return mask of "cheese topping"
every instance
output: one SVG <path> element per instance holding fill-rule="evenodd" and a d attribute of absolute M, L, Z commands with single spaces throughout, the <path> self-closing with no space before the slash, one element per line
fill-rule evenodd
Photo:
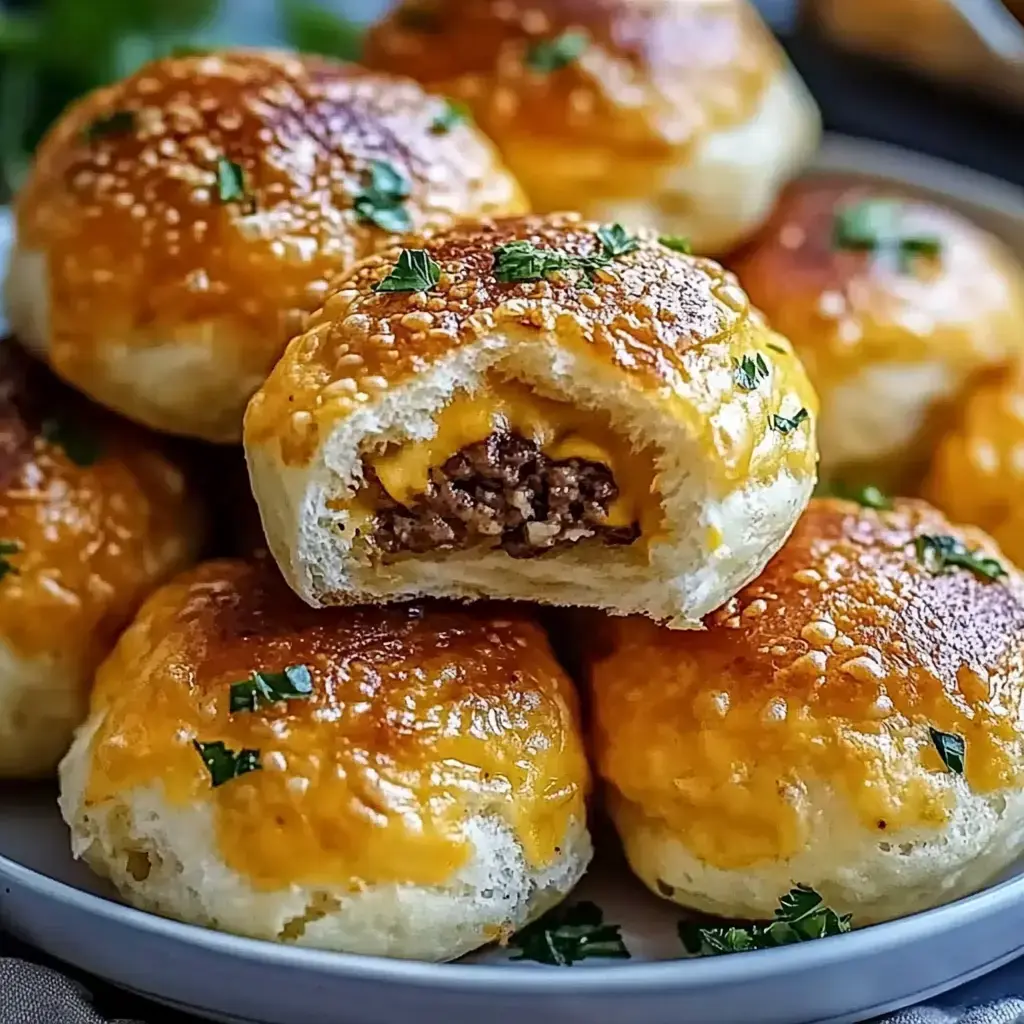
<path fill-rule="evenodd" d="M 538 395 L 520 382 L 494 381 L 477 394 L 459 393 L 437 414 L 435 436 L 421 440 L 409 440 L 366 458 L 387 493 L 396 501 L 407 506 L 427 490 L 431 468 L 440 467 L 454 454 L 498 431 L 511 432 L 536 443 L 546 456 L 557 461 L 577 458 L 605 465 L 611 472 L 620 493 L 608 510 L 608 526 L 625 528 L 637 522 L 656 530 L 661 518 L 661 501 L 655 489 L 656 475 L 653 452 L 635 450 L 629 440 L 615 431 L 606 415 Z"/>

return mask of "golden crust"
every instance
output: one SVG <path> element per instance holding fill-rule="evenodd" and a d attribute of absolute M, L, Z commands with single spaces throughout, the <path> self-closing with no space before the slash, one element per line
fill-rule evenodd
<path fill-rule="evenodd" d="M 521 609 L 491 606 L 468 609 L 437 603 L 313 611 L 292 595 L 269 562 L 223 561 L 204 564 L 153 594 L 98 674 L 92 709 L 104 717 L 92 744 L 93 768 L 86 794 L 87 805 L 158 780 L 172 804 L 211 803 L 215 809 L 220 849 L 227 863 L 263 888 L 332 882 L 354 886 L 399 880 L 440 885 L 464 862 L 470 852 L 463 825 L 473 815 L 499 815 L 513 828 L 534 865 L 553 863 L 571 818 L 583 821 L 588 772 L 578 731 L 575 694 L 535 619 Z M 256 710 L 230 712 L 231 687 L 256 672 L 280 672 L 292 665 L 306 665 L 314 682 L 310 697 L 262 705 Z M 258 750 L 262 768 L 214 788 L 192 741 Z"/>
<path fill-rule="evenodd" d="M 120 83 L 91 93 L 65 113 L 38 149 L 32 173 L 16 204 L 19 246 L 49 256 L 51 361 L 59 373 L 78 384 L 100 370 L 106 342 L 166 336 L 177 326 L 215 320 L 224 343 L 245 346 L 239 366 L 268 371 L 289 337 L 300 331 L 304 315 L 321 303 L 330 275 L 392 241 L 395 236 L 359 219 L 352 204 L 367 183 L 372 160 L 386 161 L 407 179 L 411 195 L 403 205 L 416 231 L 435 230 L 462 216 L 523 211 L 523 196 L 489 144 L 471 125 L 460 123 L 443 132 L 432 129 L 445 104 L 409 81 L 392 79 L 319 58 L 258 51 L 229 51 L 155 61 Z M 221 201 L 217 174 L 225 159 L 241 168 L 246 201 Z"/>
<path fill-rule="evenodd" d="M 705 620 L 705 632 L 667 631 L 642 618 L 608 622 L 590 660 L 598 769 L 626 798 L 673 825 L 697 856 L 718 867 L 739 868 L 765 858 L 783 859 L 803 849 L 816 820 L 814 805 L 825 786 L 848 800 L 862 826 L 882 839 L 888 829 L 941 827 L 949 812 L 950 792 L 938 782 L 942 767 L 928 726 L 966 739 L 966 780 L 977 793 L 1018 785 L 1024 754 L 1019 706 L 1024 686 L 1024 580 L 984 533 L 955 526 L 924 502 L 902 501 L 892 511 L 878 512 L 840 501 L 816 499 L 760 577 Z M 1009 576 L 989 582 L 960 567 L 939 573 L 916 556 L 915 537 L 944 534 L 1002 562 Z"/>
<path fill-rule="evenodd" d="M 979 383 L 967 396 L 958 421 L 942 439 L 935 453 L 924 487 L 924 495 L 955 521 L 974 524 L 990 533 L 1006 553 L 1018 566 L 1024 563 L 1024 459 L 1024 368 L 1018 367 L 1010 371 L 991 374 Z"/>
<path fill-rule="evenodd" d="M 26 358 L 9 340 L 0 344 L 0 540 L 10 551 L 2 556 L 9 568 L 0 578 L 0 636 L 17 657 L 49 656 L 71 665 L 86 678 L 109 651 L 118 632 L 148 592 L 170 574 L 184 567 L 196 554 L 203 538 L 197 504 L 179 468 L 131 428 L 113 421 L 56 382 L 46 370 Z"/>
<path fill-rule="evenodd" d="M 410 75 L 433 90 L 468 102 L 480 127 L 502 147 L 514 137 L 549 138 L 568 149 L 581 146 L 654 159 L 683 150 L 707 129 L 746 121 L 780 62 L 777 49 L 748 4 L 727 0 L 607 0 L 585 4 L 574 0 L 534 0 L 520 4 L 502 0 L 407 0 L 369 32 L 365 57 L 369 66 Z M 536 67 L 538 50 L 568 34 L 580 34 L 585 40 L 578 57 L 549 72 Z"/>
<path fill-rule="evenodd" d="M 813 177 L 788 186 L 770 221 L 758 238 L 729 261 L 755 305 L 761 309 L 775 328 L 791 340 L 820 395 L 867 367 L 888 363 L 939 362 L 957 370 L 975 370 L 1004 360 L 1024 347 L 1024 336 L 1018 327 L 1024 316 L 1024 271 L 1005 246 L 960 215 L 928 200 L 848 177 Z M 893 256 L 841 248 L 834 244 L 836 212 L 870 198 L 896 201 L 897 216 L 905 234 L 938 239 L 940 250 L 936 257 L 920 256 L 903 261 Z"/>
<path fill-rule="evenodd" d="M 591 283 L 576 270 L 554 273 L 547 280 L 501 284 L 494 275 L 495 248 L 518 240 L 576 256 L 591 256 L 602 251 L 596 226 L 570 213 L 505 219 L 460 225 L 429 240 L 406 240 L 411 247 L 423 246 L 441 268 L 439 284 L 428 292 L 378 293 L 372 289 L 392 271 L 401 250 L 394 248 L 361 262 L 337 287 L 310 321 L 306 334 L 294 339 L 246 413 L 246 444 L 279 443 L 284 461 L 297 464 L 309 459 L 334 422 L 423 372 L 451 352 L 495 334 L 513 335 L 524 345 L 554 336 L 558 344 L 602 363 L 635 387 L 670 405 L 677 401 L 679 416 L 702 412 L 699 430 L 715 419 L 712 442 L 724 451 L 744 444 L 731 434 L 724 408 L 729 402 L 751 402 L 754 392 L 740 392 L 735 385 L 735 360 L 759 354 L 774 367 L 771 395 L 752 412 L 745 405 L 742 416 L 755 418 L 765 434 L 771 414 L 805 407 L 813 417 L 817 401 L 786 342 L 769 331 L 731 274 L 710 260 L 685 256 L 665 248 L 650 231 L 637 234 L 638 248 L 597 270 Z M 812 443 L 801 448 L 811 472 L 816 454 Z"/>

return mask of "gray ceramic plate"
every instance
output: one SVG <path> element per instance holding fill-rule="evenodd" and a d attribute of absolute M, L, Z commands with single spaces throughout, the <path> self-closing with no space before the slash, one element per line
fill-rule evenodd
<path fill-rule="evenodd" d="M 681 959 L 674 908 L 648 894 L 617 859 L 613 841 L 577 893 L 602 905 L 609 920 L 621 923 L 632 961 L 591 961 L 568 970 L 510 962 L 504 953 L 489 951 L 457 964 L 437 965 L 322 953 L 249 940 L 179 924 L 127 908 L 82 866 L 72 862 L 51 787 L 0 789 L 0 923 L 54 956 L 138 993 L 211 1018 L 248 1024 L 458 1024 L 481 1021 L 498 1024 L 800 1024 L 862 1020 L 962 984 L 1024 953 L 1024 861 L 1003 881 L 974 896 L 923 914 L 843 936 L 779 949 L 700 960 Z M 819 166 L 907 183 L 932 190 L 1002 236 L 1024 257 L 1024 196 L 1012 186 L 892 148 L 835 137 L 824 147 Z"/>

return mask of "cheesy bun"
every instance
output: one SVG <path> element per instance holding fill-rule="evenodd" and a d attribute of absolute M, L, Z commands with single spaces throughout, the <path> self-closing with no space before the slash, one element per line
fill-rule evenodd
<path fill-rule="evenodd" d="M 905 493 L 915 488 L 950 408 L 978 373 L 1024 351 L 1024 270 L 1003 244 L 955 212 L 926 199 L 898 195 L 882 185 L 832 177 L 807 179 L 788 188 L 764 234 L 729 262 L 754 302 L 793 344 L 819 394 L 822 410 L 819 428 L 822 479 L 879 483 Z"/>
<path fill-rule="evenodd" d="M 637 223 L 690 238 L 698 253 L 722 253 L 751 232 L 769 214 L 780 186 L 808 159 L 817 143 L 821 126 L 813 100 L 750 4 L 743 0 L 607 0 L 586 4 L 573 0 L 533 0 L 519 4 L 497 0 L 407 0 L 369 32 L 364 58 L 370 66 L 413 76 L 427 88 L 465 104 L 478 124 L 496 142 L 539 213 L 576 208 L 592 219 Z"/>
<path fill-rule="evenodd" d="M 670 251 L 648 234 L 583 222 L 571 214 L 461 225 L 411 249 L 394 249 L 363 262 L 335 288 L 305 334 L 295 339 L 247 411 L 244 443 L 270 549 L 295 590 L 312 605 L 397 600 L 418 595 L 465 598 L 496 597 L 642 613 L 690 626 L 756 575 L 793 526 L 813 487 L 816 463 L 814 394 L 787 343 L 769 330 L 732 277 L 715 263 Z"/>
<path fill-rule="evenodd" d="M 16 205 L 17 237 L 7 284 L 8 314 L 16 336 L 49 361 L 58 374 L 106 406 L 156 429 L 221 442 L 239 441 L 244 406 L 309 313 L 322 302 L 329 277 L 408 231 L 445 227 L 463 215 L 522 212 L 525 200 L 491 145 L 469 124 L 448 119 L 448 105 L 413 84 L 318 58 L 267 52 L 229 51 L 160 60 L 72 105 L 43 141 Z"/>
<path fill-rule="evenodd" d="M 527 613 L 491 605 L 468 611 L 435 603 L 314 612 L 292 595 L 270 563 L 223 560 L 203 564 L 153 594 L 99 671 L 89 719 L 61 767 L 61 809 L 72 832 L 73 849 L 137 907 L 184 921 L 268 940 L 349 952 L 429 960 L 451 959 L 511 933 L 566 896 L 583 873 L 592 854 L 584 817 L 588 777 L 572 684 L 551 653 L 541 626 Z"/>
<path fill-rule="evenodd" d="M 842 500 L 814 499 L 787 544 L 759 578 L 706 619 L 704 632 L 667 631 L 641 618 L 609 622 L 594 634 L 588 677 L 593 701 L 595 767 L 607 782 L 610 809 L 634 871 L 655 892 L 690 908 L 732 918 L 770 919 L 781 895 L 797 884 L 810 885 L 838 914 L 852 913 L 854 926 L 909 914 L 969 893 L 988 882 L 1024 851 L 1024 722 L 1024 580 L 986 534 L 954 526 L 924 502 L 902 501 L 889 511 L 873 511 Z"/>
<path fill-rule="evenodd" d="M 991 375 L 972 389 L 961 408 L 958 420 L 943 437 L 936 450 L 924 486 L 924 495 L 955 521 L 973 524 L 987 530 L 1018 566 L 1024 564 L 1024 366 Z"/>
<path fill-rule="evenodd" d="M 194 559 L 202 537 L 200 515 L 180 469 L 130 427 L 112 421 L 61 385 L 8 341 L 0 342 L 0 780 L 52 774 L 86 712 L 88 692 L 97 665 L 109 653 L 121 629 L 150 590 Z"/>

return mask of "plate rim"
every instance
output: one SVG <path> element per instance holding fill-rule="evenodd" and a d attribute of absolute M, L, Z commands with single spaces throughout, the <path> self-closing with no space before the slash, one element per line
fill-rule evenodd
<path fill-rule="evenodd" d="M 610 969 L 570 971 L 534 964 L 435 963 L 291 946 L 209 929 L 153 914 L 50 877 L 0 853 L 0 880 L 113 925 L 215 954 L 237 957 L 252 963 L 424 988 L 498 992 L 512 989 L 521 994 L 623 993 L 645 983 L 678 989 L 713 987 L 738 981 L 755 982 L 773 975 L 820 969 L 862 956 L 874 955 L 962 927 L 1024 897 L 1024 872 L 966 897 L 911 915 L 841 935 L 774 949 L 750 951 L 741 956 L 693 957 L 619 964 Z M 887 143 L 828 132 L 807 173 L 858 174 L 913 186 L 1024 224 L 1024 191 L 1011 183 L 956 164 Z M 9 213 L 0 208 L 0 222 Z"/>

